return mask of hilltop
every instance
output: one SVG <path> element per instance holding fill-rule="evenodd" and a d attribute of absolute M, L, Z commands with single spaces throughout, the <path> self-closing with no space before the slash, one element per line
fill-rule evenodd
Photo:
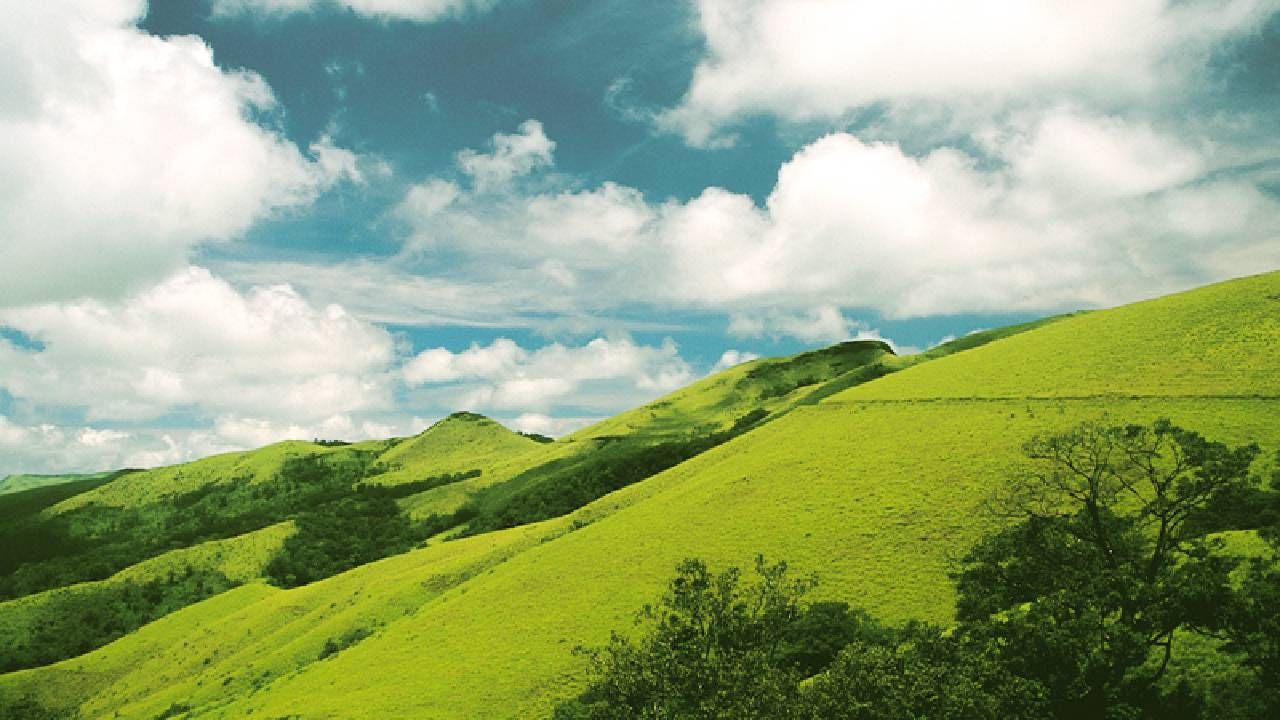
<path fill-rule="evenodd" d="M 1119 308 L 1056 318 L 957 341 L 920 356 L 899 357 L 877 343 L 851 343 L 793 358 L 747 363 L 553 443 L 536 443 L 475 416 L 454 416 L 415 438 L 335 448 L 289 444 L 121 478 L 50 507 L 53 515 L 91 506 L 131 507 L 209 486 L 273 483 L 289 458 L 308 457 L 357 481 L 396 486 L 480 471 L 397 500 L 417 518 L 436 518 L 448 532 L 418 548 L 288 591 L 255 580 L 187 607 L 80 658 L 0 676 L 0 698 L 30 695 L 46 708 L 81 710 L 86 716 L 227 718 L 288 715 L 304 717 L 547 717 L 555 702 L 580 689 L 582 664 L 571 647 L 601 642 L 655 595 L 673 566 L 688 555 L 743 566 L 758 552 L 821 574 L 821 596 L 847 600 L 891 621 L 913 618 L 945 622 L 955 613 L 948 563 L 994 523 L 978 509 L 1000 477 L 1015 471 L 1026 439 L 1097 418 L 1139 423 L 1162 417 L 1226 442 L 1280 447 L 1280 273 L 1270 273 Z M 561 501 L 574 505 L 564 513 L 519 515 Z M 587 486 L 584 477 L 617 481 Z"/>

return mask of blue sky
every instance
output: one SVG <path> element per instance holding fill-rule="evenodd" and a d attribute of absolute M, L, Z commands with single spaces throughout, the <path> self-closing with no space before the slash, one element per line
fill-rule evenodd
<path fill-rule="evenodd" d="M 862 337 L 886 337 L 907 353 L 974 330 L 1080 308 L 1106 307 L 1280 266 L 1280 4 L 1270 0 L 976 3 L 827 0 L 674 0 L 670 2 L 475 0 L 58 0 L 13 4 L 0 42 L 0 393 L 0 474 L 160 464 L 291 437 L 369 437 L 412 433 L 454 409 L 482 411 L 520 429 L 558 434 L 643 402 L 734 362 Z"/>

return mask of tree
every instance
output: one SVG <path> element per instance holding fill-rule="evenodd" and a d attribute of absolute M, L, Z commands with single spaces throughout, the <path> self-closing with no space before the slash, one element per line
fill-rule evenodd
<path fill-rule="evenodd" d="M 1230 614 L 1227 630 L 1230 648 L 1241 656 L 1245 665 L 1254 671 L 1256 683 L 1250 694 L 1251 701 L 1257 703 L 1259 716 L 1280 717 L 1280 568 L 1276 567 L 1280 554 L 1280 490 L 1280 452 L 1277 452 L 1271 484 L 1270 506 L 1264 514 L 1267 523 L 1258 532 L 1271 545 L 1272 557 L 1251 558 Z"/>
<path fill-rule="evenodd" d="M 944 631 L 929 625 L 913 623 L 891 635 L 877 640 L 858 639 L 848 645 L 825 672 L 815 677 L 803 696 L 804 717 L 814 720 L 914 720 L 921 717 L 933 720 L 1039 720 L 1045 717 L 1045 691 L 1037 682 L 1016 676 L 1005 667 L 982 626 Z"/>
<path fill-rule="evenodd" d="M 971 631 L 944 632 L 936 627 L 913 623 L 904 629 L 885 628 L 864 612 L 836 602 L 806 604 L 802 598 L 815 582 L 812 578 L 788 579 L 786 564 L 768 565 L 757 558 L 757 583 L 744 586 L 737 568 L 713 575 L 700 560 L 682 562 L 659 605 L 645 607 L 638 621 L 647 630 L 638 641 L 615 634 L 606 647 L 585 651 L 593 678 L 582 695 L 557 707 L 556 720 L 621 720 L 625 718 L 852 720 L 983 720 L 1038 720 L 1044 716 L 1044 691 L 1037 683 L 1015 676 L 1000 664 L 990 636 Z"/>
<path fill-rule="evenodd" d="M 758 557 L 755 566 L 758 582 L 744 587 L 737 567 L 713 575 L 701 560 L 682 561 L 659 604 L 643 608 L 637 620 L 649 630 L 638 643 L 615 632 L 605 648 L 579 651 L 588 657 L 593 681 L 581 697 L 561 705 L 556 712 L 557 720 L 651 719 L 664 718 L 796 718 L 802 674 L 795 666 L 780 662 L 781 652 L 789 630 L 804 613 L 800 598 L 814 586 L 814 578 L 790 579 L 785 562 L 770 566 Z"/>
<path fill-rule="evenodd" d="M 1057 716 L 1076 718 L 1122 717 L 1150 706 L 1173 653 L 1177 631 L 1212 632 L 1223 629 L 1233 594 L 1228 576 L 1235 563 L 1187 522 L 1223 494 L 1237 492 L 1250 482 L 1248 470 L 1258 451 L 1256 444 L 1232 448 L 1161 419 L 1150 426 L 1083 424 L 1065 433 L 1034 438 L 1023 448 L 1031 467 L 1013 480 L 993 506 L 1012 525 L 981 540 L 964 559 L 956 575 L 959 619 L 973 621 L 991 618 L 1006 660 L 1015 671 L 1044 685 Z"/>

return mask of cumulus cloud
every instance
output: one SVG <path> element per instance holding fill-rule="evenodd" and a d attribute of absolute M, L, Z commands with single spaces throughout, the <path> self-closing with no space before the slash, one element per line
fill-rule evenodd
<path fill-rule="evenodd" d="M 133 427 L 126 430 L 85 425 L 44 423 L 24 425 L 0 414 L 0 477 L 13 473 L 46 473 L 89 472 L 128 468 L 148 468 L 190 461 L 218 453 L 254 448 L 284 440 L 341 439 L 353 441 L 415 434 L 432 423 L 428 419 L 400 416 L 378 421 L 357 419 L 342 413 L 313 423 L 303 424 L 227 415 L 203 427 Z"/>
<path fill-rule="evenodd" d="M 1002 105 L 1045 96 L 1093 98 L 1103 106 L 1174 90 L 1199 70 L 1216 43 L 1255 30 L 1276 8 L 1269 0 L 1190 1 L 1144 0 L 1138 2 L 1029 0 L 1013 6 L 1000 0 L 958 3 L 915 0 L 888 3 L 864 0 L 698 0 L 699 24 L 708 49 L 681 104 L 657 117 L 658 126 L 681 133 L 695 145 L 721 145 L 730 139 L 723 131 L 748 115 L 768 114 L 792 121 L 840 119 L 853 110 L 876 103 L 983 102 Z"/>
<path fill-rule="evenodd" d="M 1210 140 L 1139 121 L 1063 105 L 984 129 L 973 148 L 944 147 L 913 155 L 894 142 L 870 142 L 848 133 L 832 133 L 811 142 L 780 167 L 775 187 L 761 206 L 745 195 L 711 187 L 689 201 L 649 201 L 636 189 L 607 182 L 592 188 L 545 184 L 496 192 L 468 190 L 432 178 L 409 192 L 398 210 L 411 230 L 399 265 L 412 271 L 449 258 L 459 278 L 507 293 L 532 312 L 607 311 L 632 304 L 713 310 L 731 315 L 731 331 L 742 337 L 790 335 L 812 343 L 846 339 L 858 327 L 842 308 L 872 308 L 889 318 L 972 312 L 1045 312 L 1129 301 L 1280 265 L 1280 203 L 1252 178 L 1225 167 L 1239 157 Z"/>
<path fill-rule="evenodd" d="M 331 183 L 359 175 L 353 155 L 321 137 L 305 155 L 281 136 L 247 118 L 276 110 L 273 95 L 261 77 L 246 71 L 225 71 L 214 65 L 211 49 L 197 37 L 152 37 L 134 26 L 147 10 L 144 0 L 113 0 L 91 3 L 52 0 L 12 6 L 0 33 L 0 92 L 6 99 L 0 112 L 0 212 L 5 240 L 0 246 L 0 306 L 88 296 L 120 296 L 181 266 L 195 243 L 236 237 L 276 208 L 306 204 Z"/>
<path fill-rule="evenodd" d="M 584 408 L 613 412 L 683 385 L 693 378 L 692 368 L 680 356 L 676 344 L 669 339 L 658 346 L 645 346 L 625 338 L 597 338 L 577 348 L 555 343 L 531 351 L 508 339 L 500 338 L 485 346 L 475 344 L 459 353 L 443 348 L 426 349 L 404 364 L 402 374 L 410 386 L 422 386 L 442 404 L 478 411 L 523 412 L 533 417 L 555 408 Z"/>
<path fill-rule="evenodd" d="M 496 134 L 492 139 L 489 153 L 466 149 L 456 154 L 457 165 L 467 174 L 478 189 L 485 190 L 506 186 L 512 179 L 526 175 L 534 170 L 550 166 L 555 145 L 545 134 L 541 122 L 531 119 L 522 123 L 515 134 Z"/>
<path fill-rule="evenodd" d="M 724 352 L 711 369 L 712 374 L 735 366 L 744 363 L 758 359 L 760 356 L 753 352 L 731 349 Z"/>
<path fill-rule="evenodd" d="M 243 294 L 202 268 L 190 267 L 148 290 L 115 303 L 87 300 L 0 311 L 0 321 L 41 343 L 41 350 L 22 348 L 0 339 L 0 384 L 16 399 L 45 406 L 82 408 L 89 420 L 144 420 L 191 407 L 212 414 L 232 414 L 294 422 L 318 421 L 337 414 L 387 409 L 391 403 L 389 373 L 394 357 L 394 343 L 387 331 L 352 317 L 339 306 L 314 307 L 287 286 L 256 287 Z"/>
<path fill-rule="evenodd" d="M 812 344 L 830 344 L 850 339 L 859 325 L 857 321 L 847 317 L 837 307 L 825 305 L 798 312 L 780 311 L 776 310 L 759 314 L 738 314 L 731 317 L 728 331 L 730 335 L 743 338 L 780 337 L 793 337 Z"/>
<path fill-rule="evenodd" d="M 554 437 L 560 437 L 604 419 L 603 417 L 553 417 L 539 413 L 524 413 L 509 421 L 511 427 L 521 432 L 539 434 Z"/>
<path fill-rule="evenodd" d="M 252 14 L 270 17 L 278 17 L 301 12 L 313 12 L 323 9 L 339 8 L 367 17 L 384 20 L 398 20 L 420 22 L 430 22 L 463 17 L 469 14 L 484 12 L 497 4 L 499 0 L 213 0 L 213 9 L 215 16 L 232 16 Z"/>
<path fill-rule="evenodd" d="M 125 431 L 84 426 L 43 423 L 27 425 L 20 424 L 4 416 L 0 416 L 0 477 L 16 472 L 58 474 L 72 472 L 91 472 L 126 468 L 142 468 L 185 461 L 236 448 L 206 431 L 148 429 Z"/>

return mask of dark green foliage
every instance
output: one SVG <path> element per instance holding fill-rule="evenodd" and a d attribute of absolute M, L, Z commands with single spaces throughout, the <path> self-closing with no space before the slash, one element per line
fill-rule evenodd
<path fill-rule="evenodd" d="M 1271 559 L 1253 561 L 1250 565 L 1236 602 L 1232 608 L 1228 625 L 1229 646 L 1254 673 L 1254 682 L 1248 697 L 1258 708 L 1258 717 L 1280 717 L 1280 571 Z"/>
<path fill-rule="evenodd" d="M 232 587 L 233 583 L 220 572 L 188 568 L 180 573 L 171 573 L 165 578 L 141 582 L 126 582 L 97 587 L 82 587 L 73 592 L 56 595 L 40 608 L 31 633 L 24 637 L 10 637 L 0 644 L 0 673 L 44 665 L 79 655 L 99 647 L 173 611 L 222 592 Z"/>
<path fill-rule="evenodd" d="M 894 372 L 898 369 L 878 361 L 855 368 L 816 388 L 805 396 L 801 402 L 806 405 L 815 404 L 825 398 L 855 386 L 869 382 Z"/>
<path fill-rule="evenodd" d="M 465 534 L 470 535 L 527 524 L 567 514 L 609 493 L 653 476 L 752 429 L 769 414 L 758 408 L 740 417 L 729 430 L 680 439 L 652 440 L 644 437 L 610 436 L 595 438 L 596 446 L 592 451 L 552 461 L 526 471 L 507 483 L 480 491 L 462 513 L 471 517 Z"/>
<path fill-rule="evenodd" d="M 25 695 L 10 701 L 0 697 L 0 718 L 7 720 L 75 720 L 80 717 L 77 711 L 71 710 L 62 711 L 50 708 L 42 704 L 34 696 Z"/>
<path fill-rule="evenodd" d="M 542 444 L 547 444 L 555 442 L 554 438 L 542 434 L 530 432 L 519 432 L 519 435 L 530 439 Z"/>
<path fill-rule="evenodd" d="M 167 708 L 155 717 L 155 720 L 166 720 L 180 716 L 191 711 L 192 707 L 184 703 L 173 703 Z"/>
<path fill-rule="evenodd" d="M 338 447 L 351 445 L 351 443 L 347 441 L 337 440 L 313 439 L 312 443 L 322 447 Z"/>
<path fill-rule="evenodd" d="M 788 629 L 804 614 L 800 599 L 813 585 L 812 579 L 791 579 L 784 564 L 770 566 L 757 559 L 757 583 L 744 587 L 736 567 L 715 575 L 698 559 L 682 562 L 659 605 L 643 609 L 639 619 L 649 632 L 637 643 L 615 633 L 607 647 L 583 652 L 590 660 L 594 681 L 582 696 L 557 708 L 556 720 L 622 718 L 796 718 L 801 672 L 780 662 L 780 650 Z"/>
<path fill-rule="evenodd" d="M 797 671 L 803 678 L 815 675 L 831 664 L 844 647 L 856 641 L 884 645 L 894 639 L 895 631 L 882 625 L 864 610 L 851 608 L 844 602 L 818 602 L 803 607 L 803 612 L 783 629 L 776 656 L 778 665 Z"/>
<path fill-rule="evenodd" d="M 369 636 L 371 633 L 368 629 L 362 628 L 356 628 L 345 633 L 337 638 L 331 638 L 327 640 L 318 657 L 319 660 L 324 660 L 358 643 Z"/>
<path fill-rule="evenodd" d="M 397 498 L 402 498 L 429 490 L 481 476 L 482 471 L 477 469 L 457 473 L 448 473 L 411 482 L 392 485 L 371 485 L 362 483 L 356 486 L 358 490 L 366 488 L 376 488 L 390 497 Z"/>
<path fill-rule="evenodd" d="M 861 372 L 862 366 L 879 365 L 876 359 L 886 354 L 892 355 L 893 351 L 886 342 L 871 340 L 847 341 L 830 347 L 801 354 L 783 361 L 765 361 L 750 369 L 741 382 L 746 387 L 758 387 L 761 399 L 784 396 L 802 387 L 817 385 L 821 380 L 815 371 L 826 377 L 843 376 L 855 370 Z M 874 373 L 865 377 L 871 379 L 880 376 Z"/>
<path fill-rule="evenodd" d="M 1236 563 L 1199 535 L 1189 521 L 1220 496 L 1234 494 L 1249 483 L 1248 468 L 1259 451 L 1256 446 L 1230 448 L 1160 420 L 1150 427 L 1082 425 L 1067 433 L 1035 439 L 1025 449 L 1035 466 L 1013 482 L 996 507 L 1017 523 L 978 542 L 956 574 L 959 618 L 975 622 L 1002 613 L 990 626 L 1007 666 L 1015 673 L 1045 686 L 1056 717 L 1120 717 L 1148 712 L 1160 703 L 1159 683 L 1174 652 L 1176 632 L 1215 633 L 1223 628 L 1233 595 L 1229 574 Z"/>
<path fill-rule="evenodd" d="M 387 489 L 374 486 L 361 486 L 355 493 L 301 513 L 297 519 L 297 532 L 286 541 L 280 552 L 266 568 L 266 575 L 274 583 L 282 587 L 293 587 L 309 583 L 410 548 L 417 540 L 414 529 Z"/>
<path fill-rule="evenodd" d="M 933 626 L 913 624 L 878 642 L 857 640 L 848 645 L 825 673 L 817 676 L 802 697 L 803 717 L 819 720 L 913 720 L 920 717 L 941 720 L 1032 720 L 1046 717 L 1043 689 L 1035 682 L 1013 675 L 1003 664 L 994 648 L 982 635 L 958 631 L 948 635 Z"/>
<path fill-rule="evenodd" d="M 624 438 L 613 442 L 605 441 L 594 451 L 554 461 L 525 472 L 505 485 L 482 491 L 471 503 L 474 516 L 467 529 L 467 535 L 517 526 L 567 514 L 613 491 L 653 476 L 727 440 L 731 435 L 722 433 L 706 437 L 649 444 L 642 439 L 634 440 Z"/>
<path fill-rule="evenodd" d="M 1275 560 L 1280 556 L 1280 515 L 1275 513 L 1273 504 L 1260 533 L 1271 545 L 1276 557 L 1252 559 L 1248 566 L 1235 601 L 1230 610 L 1227 628 L 1228 646 L 1254 673 L 1253 684 L 1246 696 L 1257 712 L 1257 717 L 1280 717 L 1280 569 Z M 1277 453 L 1277 465 L 1271 483 L 1272 491 L 1280 491 L 1280 453 Z"/>
<path fill-rule="evenodd" d="M 741 417 L 737 418 L 727 432 L 731 436 L 735 436 L 743 433 L 755 426 L 768 417 L 769 413 L 764 408 L 755 408 Z"/>
<path fill-rule="evenodd" d="M 284 520 L 302 510 L 349 495 L 353 484 L 362 477 L 364 466 L 360 455 L 354 454 L 346 462 L 328 461 L 313 455 L 286 459 L 277 475 L 269 481 L 253 483 L 243 478 L 208 484 L 193 491 L 146 506 L 125 509 L 90 505 L 50 517 L 31 514 L 14 518 L 0 529 L 0 600 L 85 581 L 104 579 L 123 569 L 168 550 L 240 535 Z"/>
<path fill-rule="evenodd" d="M 122 470 L 103 477 L 95 477 L 44 487 L 40 487 L 18 492 L 0 495 L 0 526 L 7 526 L 12 523 L 35 514 L 46 508 L 71 497 L 104 485 L 122 476 L 137 471 L 129 470 Z"/>
<path fill-rule="evenodd" d="M 555 712 L 556 720 L 598 720 L 632 718 L 801 718 L 815 720 L 1011 719 L 1044 717 L 1043 690 L 1034 682 L 1016 677 L 1001 665 L 988 637 L 978 634 L 945 634 L 933 627 L 915 624 L 899 631 L 883 627 L 861 611 L 850 610 L 844 603 L 805 604 L 802 597 L 814 585 L 812 578 L 789 580 L 785 564 L 770 566 L 757 559 L 757 583 L 745 587 L 736 568 L 714 576 L 700 560 L 682 562 L 658 606 L 644 608 L 639 619 L 646 632 L 638 642 L 615 634 L 605 648 L 582 652 L 589 658 L 592 682 L 580 696 L 562 704 Z"/>

